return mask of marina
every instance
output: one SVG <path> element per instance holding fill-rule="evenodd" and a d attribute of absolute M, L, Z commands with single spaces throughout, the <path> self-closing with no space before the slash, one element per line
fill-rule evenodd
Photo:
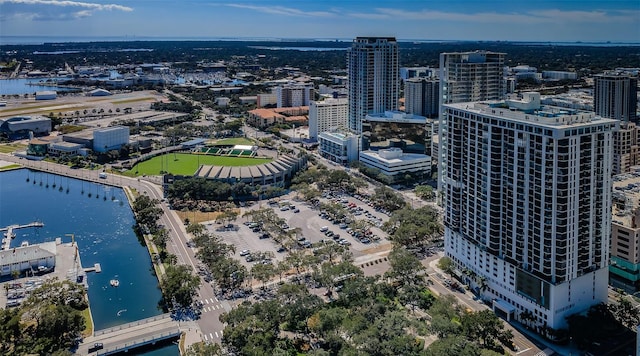
<path fill-rule="evenodd" d="M 147 249 L 140 242 L 131 228 L 135 222 L 125 194 L 121 189 L 65 177 L 65 190 L 61 191 L 44 185 L 25 183 L 25 177 L 34 176 L 34 172 L 25 169 L 0 173 L 0 226 L 8 227 L 24 221 L 37 221 L 43 223 L 43 227 L 13 230 L 15 238 L 5 241 L 10 250 L 14 248 L 19 249 L 23 242 L 29 242 L 29 247 L 41 243 L 53 243 L 60 238 L 58 249 L 66 249 L 62 253 L 70 263 L 63 266 L 56 261 L 55 269 L 48 273 L 38 271 L 38 265 L 33 269 L 35 277 L 25 277 L 24 281 L 58 275 L 63 279 L 74 279 L 86 285 L 95 330 L 105 329 L 163 314 L 159 304 L 161 297 L 157 278 L 150 269 L 151 259 Z M 143 354 L 148 355 L 178 355 L 178 346 L 170 344 Z M 38 177 L 45 180 L 61 179 L 61 177 L 46 173 L 37 173 Z M 110 279 L 118 279 L 118 287 L 111 287 Z M 0 299 L 0 307 L 5 307 L 7 301 Z M 76 255 L 78 264 L 72 265 Z M 10 281 L 10 275 L 1 281 Z M 73 234 L 74 244 L 70 242 Z M 102 198 L 96 199 L 97 193 Z M 88 192 L 94 193 L 90 198 Z"/>

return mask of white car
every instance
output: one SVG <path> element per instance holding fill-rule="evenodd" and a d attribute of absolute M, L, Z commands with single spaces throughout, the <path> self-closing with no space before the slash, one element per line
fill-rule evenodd
<path fill-rule="evenodd" d="M 250 254 L 250 251 L 246 249 L 244 251 L 243 249 L 240 253 L 240 256 L 246 256 Z"/>
<path fill-rule="evenodd" d="M 324 232 L 328 230 L 328 226 L 324 226 L 320 228 L 320 232 Z"/>

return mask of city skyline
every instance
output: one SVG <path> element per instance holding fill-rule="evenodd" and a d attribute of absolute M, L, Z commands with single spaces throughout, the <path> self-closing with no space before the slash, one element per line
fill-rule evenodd
<path fill-rule="evenodd" d="M 138 0 L 81 1 L 67 0 L 0 0 L 0 33 L 4 36 L 52 36 L 121 37 L 125 39 L 149 37 L 175 37 L 210 38 L 231 37 L 348 39 L 358 36 L 394 36 L 400 40 L 440 40 L 535 41 L 640 42 L 640 4 L 635 0 L 603 1 L 490 1 L 486 2 L 462 1 L 337 1 L 312 2 L 308 1 L 239 1 L 228 3 L 213 1 L 197 1 L 173 3 L 168 1 L 153 2 Z"/>

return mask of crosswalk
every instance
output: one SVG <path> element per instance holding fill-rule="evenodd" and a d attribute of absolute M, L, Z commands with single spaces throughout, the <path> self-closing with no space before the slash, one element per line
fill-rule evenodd
<path fill-rule="evenodd" d="M 216 305 L 212 305 L 208 306 L 206 305 L 202 307 L 201 311 L 204 313 L 213 311 L 221 309 L 223 309 L 223 306 L 220 304 L 214 304 Z"/>
<path fill-rule="evenodd" d="M 211 333 L 205 334 L 203 334 L 204 339 L 205 343 L 207 341 L 212 341 L 217 339 L 221 339 L 223 336 L 223 330 L 219 330 L 221 331 L 216 331 Z"/>

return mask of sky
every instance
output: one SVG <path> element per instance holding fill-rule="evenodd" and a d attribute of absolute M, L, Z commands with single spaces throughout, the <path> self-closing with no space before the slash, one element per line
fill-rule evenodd
<path fill-rule="evenodd" d="M 218 38 L 222 37 L 245 38 L 290 38 L 349 39 L 359 36 L 394 36 L 401 40 L 448 40 L 590 42 L 640 42 L 640 0 L 443 0 L 386 0 L 298 0 L 286 1 L 264 0 L 245 1 L 185 0 L 0 0 L 0 36 L 101 37 L 120 37 L 130 39 L 149 37 L 166 38 Z"/>

